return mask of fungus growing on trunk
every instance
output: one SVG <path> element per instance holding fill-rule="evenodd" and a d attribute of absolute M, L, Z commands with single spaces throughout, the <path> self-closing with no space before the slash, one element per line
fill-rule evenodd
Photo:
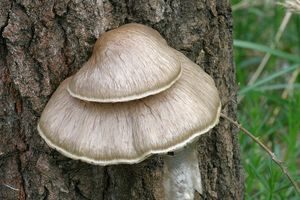
<path fill-rule="evenodd" d="M 84 100 L 96 102 L 123 102 L 138 99 L 159 93 L 169 88 L 180 78 L 181 72 L 180 64 L 171 48 L 166 43 L 164 39 L 154 30 L 142 25 L 134 24 L 128 24 L 116 29 L 104 33 L 97 41 L 94 47 L 93 53 L 91 57 L 77 73 L 72 78 L 68 86 L 68 90 L 72 96 Z"/>
<path fill-rule="evenodd" d="M 68 157 L 99 165 L 132 164 L 140 162 L 153 154 L 162 154 L 165 161 L 164 180 L 166 199 L 193 199 L 195 190 L 202 192 L 200 172 L 198 165 L 196 146 L 193 142 L 202 134 L 207 132 L 218 123 L 221 106 L 217 90 L 211 77 L 181 53 L 171 48 L 157 32 L 143 25 L 131 24 L 119 28 L 123 34 L 119 34 L 118 29 L 105 33 L 105 38 L 110 38 L 108 42 L 100 37 L 96 43 L 92 57 L 77 74 L 64 80 L 52 96 L 45 108 L 39 121 L 38 128 L 40 134 L 50 147 L 54 148 Z M 106 49 L 116 53 L 105 56 Z M 143 47 L 135 47 L 139 51 L 134 50 L 134 45 L 138 46 L 141 42 Z M 165 154 L 175 151 L 174 156 L 169 156 Z M 121 55 L 126 55 L 123 60 Z M 119 43 L 121 50 L 117 48 Z M 121 41 L 120 37 L 126 38 Z"/>

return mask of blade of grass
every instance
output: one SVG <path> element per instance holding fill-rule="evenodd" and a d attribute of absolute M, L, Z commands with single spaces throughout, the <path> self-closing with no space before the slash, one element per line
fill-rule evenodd
<path fill-rule="evenodd" d="M 300 67 L 300 65 L 298 64 L 294 64 L 296 65 L 293 65 L 277 72 L 258 81 L 254 83 L 253 84 L 246 87 L 245 87 L 239 91 L 239 95 L 244 94 L 247 92 L 252 90 L 263 84 L 276 78 L 280 76 L 296 69 Z"/>
<path fill-rule="evenodd" d="M 271 48 L 274 49 L 279 41 L 283 33 L 287 26 L 287 25 L 291 18 L 292 14 L 291 12 L 287 11 L 285 14 L 284 18 L 283 18 L 280 26 L 275 36 L 274 42 L 271 44 Z M 263 70 L 267 64 L 270 58 L 271 58 L 271 55 L 268 51 L 264 56 L 259 65 L 247 84 L 248 86 L 253 84 L 261 74 Z M 244 96 L 241 95 L 238 100 L 238 102 L 241 102 L 243 100 Z"/>
<path fill-rule="evenodd" d="M 281 96 L 282 99 L 287 99 L 290 93 L 292 93 L 293 89 L 294 89 L 293 85 L 297 78 L 299 73 L 300 73 L 300 69 L 296 69 L 293 73 L 288 83 L 288 87 L 286 87 Z M 278 115 L 281 109 L 281 108 L 277 106 L 273 111 L 273 115 L 272 116 L 268 122 L 271 125 L 275 122 L 276 118 Z"/>
<path fill-rule="evenodd" d="M 285 89 L 289 87 L 291 87 L 291 89 L 300 89 L 300 84 L 295 84 L 291 86 L 288 85 L 290 84 L 275 84 L 271 85 L 263 86 L 256 88 L 255 89 L 255 90 L 260 91 L 276 90 L 280 90 Z"/>
<path fill-rule="evenodd" d="M 263 52 L 269 53 L 272 55 L 282 58 L 286 59 L 293 62 L 300 63 L 300 57 L 277 49 L 273 49 L 267 46 L 251 42 L 239 40 L 234 40 L 233 44 L 234 44 L 235 47 L 238 47 L 250 49 Z"/>

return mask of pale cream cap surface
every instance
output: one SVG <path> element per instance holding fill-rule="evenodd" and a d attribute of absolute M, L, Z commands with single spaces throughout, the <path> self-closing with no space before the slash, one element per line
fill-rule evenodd
<path fill-rule="evenodd" d="M 176 53 L 182 62 L 183 72 L 182 77 L 169 89 L 156 95 L 133 101 L 122 103 L 97 103 L 82 101 L 75 98 L 71 97 L 67 91 L 67 86 L 71 78 L 66 79 L 58 88 L 49 101 L 42 114 L 38 127 L 40 134 L 50 146 L 56 149 L 65 155 L 74 159 L 79 159 L 86 162 L 102 165 L 107 165 L 125 163 L 136 163 L 155 153 L 164 153 L 184 147 L 187 143 L 191 142 L 200 135 L 208 131 L 218 123 L 221 106 L 218 92 L 211 77 L 200 68 L 181 53 Z"/>
<path fill-rule="evenodd" d="M 69 84 L 68 91 L 74 97 L 84 100 L 96 102 L 122 102 L 137 99 L 156 94 L 165 90 L 172 86 L 180 77 L 181 73 L 181 68 L 180 63 L 177 59 L 175 54 L 158 32 L 151 28 L 140 24 L 128 24 L 107 32 L 101 35 L 95 44 L 92 56 L 72 78 Z"/>

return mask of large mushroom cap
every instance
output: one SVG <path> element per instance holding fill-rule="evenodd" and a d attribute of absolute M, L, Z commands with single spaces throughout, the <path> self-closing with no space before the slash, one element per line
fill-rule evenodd
<path fill-rule="evenodd" d="M 91 163 L 103 165 L 126 163 L 135 163 L 141 161 L 150 155 L 156 153 L 164 153 L 178 149 L 193 141 L 198 136 L 210 130 L 218 121 L 220 113 L 220 101 L 217 90 L 211 77 L 200 68 L 181 53 L 177 53 L 178 58 L 181 60 L 183 71 L 182 77 L 169 89 L 156 95 L 141 99 L 122 103 L 106 103 L 106 104 L 82 101 L 71 96 L 67 91 L 67 87 L 73 78 L 66 79 L 59 87 L 51 98 L 43 112 L 40 120 L 38 129 L 40 134 L 50 146 L 56 149 L 65 155 L 74 159 L 79 159 Z"/>
<path fill-rule="evenodd" d="M 84 65 L 73 77 L 69 82 L 68 90 L 72 96 L 84 100 L 98 102 L 119 102 L 128 101 L 141 98 L 158 93 L 167 89 L 174 84 L 181 74 L 180 62 L 176 58 L 175 54 L 158 32 L 151 28 L 137 24 L 129 24 L 102 34 L 95 44 L 92 56 Z"/>

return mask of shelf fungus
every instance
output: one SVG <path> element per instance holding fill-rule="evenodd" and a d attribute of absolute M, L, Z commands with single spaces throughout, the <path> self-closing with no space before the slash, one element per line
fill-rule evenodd
<path fill-rule="evenodd" d="M 41 116 L 38 126 L 39 133 L 49 146 L 57 150 L 68 157 L 99 165 L 132 164 L 140 162 L 153 154 L 162 154 L 165 163 L 164 172 L 164 183 L 166 199 L 174 200 L 193 199 L 195 190 L 202 193 L 201 180 L 195 141 L 203 134 L 209 131 L 218 123 L 221 106 L 218 92 L 215 86 L 213 79 L 198 66 L 181 53 L 170 47 L 157 31 L 143 25 L 135 24 L 129 24 L 105 33 L 97 40 L 91 57 L 76 74 L 63 81 L 48 102 Z M 169 152 L 174 152 L 172 156 L 168 155 Z"/>

